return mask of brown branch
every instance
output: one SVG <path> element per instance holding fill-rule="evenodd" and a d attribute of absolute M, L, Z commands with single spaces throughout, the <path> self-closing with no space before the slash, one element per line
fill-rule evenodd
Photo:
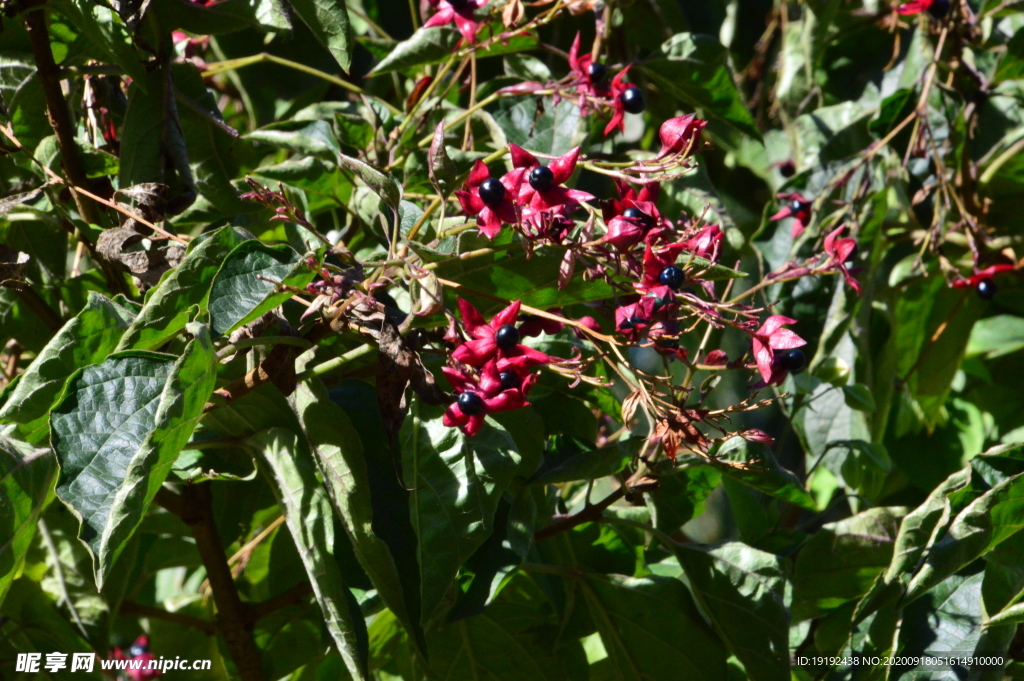
<path fill-rule="evenodd" d="M 299 602 L 304 598 L 313 592 L 311 582 L 305 581 L 267 600 L 254 604 L 251 608 L 252 617 L 254 621 L 267 616 L 275 611 Z"/>
<path fill-rule="evenodd" d="M 584 509 L 573 515 L 560 517 L 560 519 L 535 532 L 534 541 L 539 542 L 568 531 L 580 525 L 590 522 L 594 522 L 600 519 L 606 509 L 612 504 L 625 496 L 627 490 L 621 486 L 604 499 L 592 505 L 588 505 Z"/>
<path fill-rule="evenodd" d="M 25 25 L 28 32 L 40 83 L 45 96 L 48 120 L 56 135 L 63 168 L 74 200 L 81 218 L 89 224 L 100 225 L 100 213 L 96 205 L 81 194 L 89 192 L 75 190 L 90 186 L 75 140 L 75 128 L 71 120 L 60 84 L 60 71 L 54 61 L 47 30 L 44 6 L 42 4 L 25 13 Z M 129 290 L 123 275 L 108 262 L 99 259 L 97 263 L 114 293 L 128 294 Z"/>
<path fill-rule="evenodd" d="M 121 603 L 119 611 L 121 615 L 144 617 L 162 620 L 198 629 L 209 635 L 214 635 L 217 631 L 217 623 L 180 613 L 169 612 L 165 610 L 128 601 Z"/>
<path fill-rule="evenodd" d="M 173 513 L 180 516 L 191 528 L 210 583 L 217 612 L 217 628 L 221 632 L 242 681 L 266 681 L 260 652 L 252 636 L 253 615 L 250 606 L 240 599 L 215 523 L 209 482 L 185 486 L 180 496 L 162 488 L 158 493 L 155 500 Z"/>

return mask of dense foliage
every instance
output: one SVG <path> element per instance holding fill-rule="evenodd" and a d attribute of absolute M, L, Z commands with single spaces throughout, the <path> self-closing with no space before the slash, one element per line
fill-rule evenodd
<path fill-rule="evenodd" d="M 25 669 L 25 653 L 95 653 L 99 659 L 211 659 L 211 670 L 164 672 L 169 679 L 473 679 L 585 681 L 1024 678 L 1024 391 L 1024 311 L 1019 273 L 1024 196 L 1024 2 L 990 0 L 540 0 L 0 0 L 0 370 L 0 679 L 101 678 L 101 670 Z"/>

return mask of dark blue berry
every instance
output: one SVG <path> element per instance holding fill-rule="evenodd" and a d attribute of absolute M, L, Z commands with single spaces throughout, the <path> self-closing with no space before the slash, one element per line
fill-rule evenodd
<path fill-rule="evenodd" d="M 474 392 L 464 392 L 458 395 L 457 402 L 459 407 L 463 414 L 467 416 L 475 416 L 483 413 L 485 406 L 482 398 Z"/>
<path fill-rule="evenodd" d="M 490 206 L 494 206 L 500 204 L 503 200 L 506 193 L 506 189 L 499 179 L 489 178 L 479 185 L 479 194 L 484 203 Z"/>
<path fill-rule="evenodd" d="M 998 289 L 993 280 L 989 278 L 985 278 L 978 282 L 976 290 L 979 297 L 985 300 L 992 300 L 996 294 Z"/>
<path fill-rule="evenodd" d="M 652 222 L 651 217 L 646 214 L 636 207 L 628 207 L 623 211 L 622 216 L 626 218 L 638 221 L 643 227 L 648 228 L 650 227 Z"/>
<path fill-rule="evenodd" d="M 789 205 L 790 211 L 794 214 L 807 210 L 809 207 L 809 205 L 799 200 L 795 199 L 790 201 Z"/>
<path fill-rule="evenodd" d="M 785 178 L 789 178 L 794 176 L 796 172 L 795 165 L 791 162 L 787 162 L 780 165 L 779 168 L 780 174 Z"/>
<path fill-rule="evenodd" d="M 521 380 L 518 375 L 510 371 L 506 371 L 499 374 L 502 390 L 518 389 L 521 385 Z"/>
<path fill-rule="evenodd" d="M 144 645 L 136 643 L 130 647 L 129 652 L 131 657 L 138 657 L 148 652 L 148 647 Z"/>
<path fill-rule="evenodd" d="M 554 181 L 553 171 L 546 166 L 536 166 L 529 172 L 529 182 L 532 188 L 538 191 L 542 192 L 550 189 Z"/>
<path fill-rule="evenodd" d="M 495 341 L 498 348 L 507 351 L 513 349 L 519 342 L 520 338 L 520 334 L 516 327 L 511 324 L 506 324 L 499 327 L 495 335 Z"/>
<path fill-rule="evenodd" d="M 670 266 L 663 269 L 659 276 L 659 282 L 673 290 L 679 290 L 681 286 L 685 283 L 686 278 L 686 274 L 681 268 L 674 266 Z"/>
<path fill-rule="evenodd" d="M 799 349 L 791 349 L 780 354 L 777 358 L 777 367 L 782 370 L 792 373 L 799 373 L 806 367 L 806 358 L 803 352 Z"/>
<path fill-rule="evenodd" d="M 602 62 L 592 62 L 588 69 L 588 75 L 591 83 L 596 84 L 603 82 L 605 80 L 607 73 L 607 68 Z"/>
<path fill-rule="evenodd" d="M 632 86 L 624 91 L 619 97 L 625 111 L 632 114 L 638 114 L 643 112 L 646 106 L 643 94 L 639 88 Z"/>

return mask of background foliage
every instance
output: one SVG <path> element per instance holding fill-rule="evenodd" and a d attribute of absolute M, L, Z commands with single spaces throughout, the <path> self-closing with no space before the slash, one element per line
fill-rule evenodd
<path fill-rule="evenodd" d="M 434 8 L 390 0 L 108 0 L 4 0 L 0 45 L 0 336 L 5 341 L 0 419 L 0 677 L 14 679 L 17 653 L 123 650 L 144 633 L 154 656 L 213 659 L 210 672 L 167 672 L 168 678 L 609 680 L 996 679 L 1024 676 L 1024 534 L 1019 532 L 1024 492 L 1024 305 L 1016 269 L 1024 191 L 1024 8 L 1009 0 L 954 0 L 949 10 L 902 15 L 880 0 L 631 0 L 480 4 L 478 41 L 467 44 L 453 25 L 421 27 Z M 385 330 L 400 329 L 439 382 L 446 353 L 440 339 L 462 294 L 489 318 L 511 300 L 574 319 L 592 315 L 607 336 L 621 291 L 605 278 L 560 280 L 561 250 L 524 251 L 509 227 L 492 242 L 478 236 L 450 193 L 482 157 L 498 168 L 510 143 L 553 157 L 580 145 L 586 161 L 572 185 L 605 200 L 617 191 L 600 164 L 653 158 L 663 122 L 691 112 L 708 122 L 687 170 L 663 182 L 657 208 L 669 219 L 703 216 L 724 231 L 714 289 L 793 318 L 810 366 L 758 395 L 777 399 L 722 423 L 729 435 L 758 428 L 767 438 L 723 437 L 708 450 L 661 455 L 650 413 L 629 400 L 646 377 L 665 370 L 671 381 L 650 388 L 678 404 L 730 409 L 750 397 L 749 332 L 706 323 L 679 338 L 690 358 L 667 363 L 649 346 L 623 347 L 620 359 L 569 326 L 528 342 L 549 355 L 597 358 L 579 370 L 589 381 L 545 370 L 524 409 L 492 416 L 475 437 L 445 426 L 416 373 L 380 374 L 406 346 Z M 610 111 L 582 111 L 573 96 L 553 97 L 542 85 L 562 78 L 576 33 L 616 73 L 627 65 L 648 106 L 612 135 L 602 135 Z M 388 312 L 341 325 L 302 316 L 328 244 L 330 263 L 364 267 L 344 291 L 371 290 Z M 837 276 L 767 276 L 822 254 L 822 238 L 843 223 L 859 245 L 850 261 L 860 294 Z M 792 664 L 814 655 L 899 656 L 899 664 Z M 1001 665 L 916 666 L 923 654 L 1001 657 Z M 806 231 L 771 218 L 793 195 L 808 202 Z M 701 364 L 713 348 L 726 352 L 730 366 Z M 429 148 L 439 122 L 447 163 Z M 999 289 L 994 297 L 975 292 L 982 278 Z M 501 88 L 538 83 L 530 94 Z"/>

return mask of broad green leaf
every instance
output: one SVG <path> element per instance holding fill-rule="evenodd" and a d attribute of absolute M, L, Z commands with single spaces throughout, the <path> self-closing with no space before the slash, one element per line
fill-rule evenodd
<path fill-rule="evenodd" d="M 53 453 L 47 449 L 35 449 L 31 445 L 0 435 L 0 516 L 5 519 L 0 525 L 0 604 L 2 604 L 12 581 L 19 576 L 32 543 L 37 522 L 43 510 L 52 499 L 51 492 L 57 468 Z"/>
<path fill-rule="evenodd" d="M 876 408 L 875 401 L 869 387 L 860 383 L 842 386 L 843 395 L 847 406 L 862 412 L 874 412 Z"/>
<path fill-rule="evenodd" d="M 164 0 L 155 4 L 150 8 L 159 16 L 161 26 L 166 30 L 181 29 L 196 35 L 205 35 L 230 33 L 248 28 L 255 28 L 267 31 L 287 31 L 291 29 L 288 14 L 280 0 L 223 0 L 219 2 L 201 5 L 189 0 Z"/>
<path fill-rule="evenodd" d="M 46 417 L 67 380 L 76 370 L 103 360 L 113 351 L 125 330 L 132 321 L 132 313 L 102 296 L 91 292 L 87 304 L 81 312 L 65 324 L 29 365 L 5 404 L 0 410 L 0 420 L 23 424 L 19 430 L 29 441 L 38 443 L 46 438 Z"/>
<path fill-rule="evenodd" d="M 374 531 L 374 512 L 368 468 L 360 433 L 344 410 L 331 402 L 328 392 L 318 378 L 299 383 L 289 398 L 316 458 L 329 498 L 339 514 L 361 564 L 387 606 L 407 628 L 414 630 L 420 625 L 410 617 L 400 574 L 387 544 Z M 304 354 L 297 363 L 296 371 L 305 369 Z M 362 432 L 369 434 L 364 423 Z"/>
<path fill-rule="evenodd" d="M 303 259 L 290 246 L 282 245 L 272 247 L 255 240 L 248 240 L 236 246 L 227 257 L 214 277 L 210 291 L 208 307 L 211 318 L 211 329 L 217 335 L 225 334 L 259 317 L 291 297 L 291 292 L 275 292 L 281 284 L 302 288 L 313 278 L 314 272 L 305 266 Z"/>
<path fill-rule="evenodd" d="M 790 616 L 784 601 L 785 575 L 782 559 L 774 555 L 754 549 L 739 542 L 730 542 L 714 547 L 680 546 L 675 549 L 675 554 L 684 570 L 694 597 L 730 650 L 743 664 L 749 678 L 753 681 L 786 681 L 790 678 L 788 633 Z"/>
<path fill-rule="evenodd" d="M 659 487 L 646 494 L 652 515 L 652 522 L 655 528 L 666 534 L 672 535 L 686 523 L 704 512 L 706 499 L 721 481 L 721 472 L 711 465 L 696 465 L 679 472 L 659 477 Z"/>
<path fill-rule="evenodd" d="M 966 357 L 984 355 L 986 359 L 992 359 L 1015 352 L 1024 347 L 1024 318 L 1012 315 L 995 315 L 978 321 L 972 329 L 965 354 Z"/>
<path fill-rule="evenodd" d="M 667 94 L 700 109 L 706 117 L 719 119 L 737 130 L 758 140 L 762 137 L 745 105 L 743 97 L 736 87 L 732 73 L 728 65 L 728 51 L 715 36 L 688 33 L 679 33 L 661 45 L 660 52 L 652 59 L 644 63 L 643 72 Z"/>
<path fill-rule="evenodd" d="M 511 483 L 520 463 L 520 456 L 513 440 L 496 422 L 488 421 L 477 435 L 469 439 L 457 429 L 444 426 L 441 420 L 441 409 L 428 407 L 416 400 L 400 434 L 403 459 L 402 468 L 406 488 L 411 490 L 411 521 L 419 539 L 419 557 L 421 580 L 422 621 L 429 622 L 455 588 L 454 581 L 458 570 L 491 533 L 499 499 Z"/>
<path fill-rule="evenodd" d="M 317 476 L 316 467 L 307 449 L 294 433 L 280 428 L 271 428 L 247 439 L 247 445 L 260 453 L 268 466 L 274 490 L 284 512 L 285 520 L 297 548 L 328 628 L 352 678 L 357 681 L 368 678 L 365 631 L 359 632 L 365 625 L 358 611 L 353 611 L 354 600 L 346 587 L 334 553 L 335 540 L 333 511 L 326 491 Z"/>
<path fill-rule="evenodd" d="M 575 100 L 566 98 L 545 107 L 543 112 L 538 114 L 536 101 L 532 98 L 499 99 L 498 109 L 494 116 L 495 121 L 504 133 L 507 141 L 534 152 L 556 156 L 562 155 L 579 145 L 585 140 L 586 132 L 578 104 Z"/>
<path fill-rule="evenodd" d="M 392 210 L 394 215 L 398 215 L 402 194 L 402 188 L 392 176 L 358 159 L 339 154 L 341 163 L 347 167 L 363 182 Z"/>
<path fill-rule="evenodd" d="M 0 95 L 5 105 L 14 134 L 27 149 L 35 149 L 41 140 L 54 132 L 47 119 L 45 96 L 39 82 L 34 61 L 30 54 L 19 53 L 12 50 L 0 56 Z M 30 46 L 26 45 L 22 49 L 28 50 Z"/>
<path fill-rule="evenodd" d="M 374 76 L 440 62 L 449 57 L 453 48 L 461 38 L 460 34 L 454 27 L 443 26 L 437 27 L 420 28 L 409 38 L 393 46 L 388 55 L 375 66 L 370 75 Z"/>
<path fill-rule="evenodd" d="M 554 449 L 545 451 L 543 461 L 529 481 L 531 485 L 553 484 L 581 480 L 591 480 L 615 474 L 621 470 L 635 453 L 636 446 L 624 445 L 620 442 L 603 448 L 596 448 L 572 436 L 567 435 L 556 437 Z"/>
<path fill-rule="evenodd" d="M 347 9 L 344 0 L 288 0 L 295 12 L 310 29 L 318 41 L 329 50 L 343 71 L 347 72 L 350 68 L 354 46 Z"/>
<path fill-rule="evenodd" d="M 1000 60 L 993 79 L 994 82 L 1024 78 L 1024 27 L 1016 31 L 1010 40 L 1006 43 L 1005 51 Z"/>
<path fill-rule="evenodd" d="M 770 495 L 811 511 L 817 510 L 814 500 L 794 474 L 780 465 L 767 447 L 750 443 L 737 436 L 722 444 L 721 448 L 715 453 L 716 457 L 738 462 L 750 463 L 748 469 L 740 469 L 730 466 L 721 466 L 722 473 L 748 486 Z"/>
<path fill-rule="evenodd" d="M 489 679 L 495 681 L 584 681 L 589 677 L 585 654 L 578 639 L 559 636 L 558 620 L 545 595 L 527 575 L 516 574 L 494 602 L 482 614 L 448 623 L 433 630 L 428 637 L 430 670 L 438 679 Z"/>
<path fill-rule="evenodd" d="M 81 521 L 79 536 L 92 553 L 97 587 L 101 588 L 114 563 L 140 522 L 183 446 L 188 442 L 214 386 L 216 358 L 205 326 L 190 326 L 194 337 L 180 358 L 154 353 L 130 352 L 113 354 L 102 363 L 78 371 L 68 382 L 50 418 L 51 440 L 61 471 L 56 490 L 58 496 Z"/>
<path fill-rule="evenodd" d="M 884 578 L 891 583 L 906 573 L 913 573 L 921 556 L 945 531 L 949 524 L 969 502 L 982 493 L 972 485 L 972 469 L 968 467 L 953 474 L 933 490 L 921 505 L 903 517 L 896 539 L 891 562 Z"/>
<path fill-rule="evenodd" d="M 326 159 L 333 159 L 340 150 L 339 144 L 329 123 L 323 120 L 305 121 L 294 120 L 272 123 L 246 134 L 245 139 L 291 150 L 306 156 L 316 156 Z"/>
<path fill-rule="evenodd" d="M 934 544 L 908 586 L 907 601 L 915 599 L 946 578 L 994 548 L 1022 529 L 1021 517 L 1024 512 L 1024 474 L 1019 474 L 996 485 L 973 501 L 958 514 L 941 540 Z"/>
<path fill-rule="evenodd" d="M 612 667 L 609 678 L 619 681 L 677 681 L 683 673 L 687 679 L 718 681 L 727 678 L 726 653 L 722 643 L 705 623 L 684 584 L 676 578 L 653 576 L 634 578 L 617 575 L 591 575 L 578 581 L 590 614 L 599 632 Z"/>
<path fill-rule="evenodd" d="M 239 174 L 239 164 L 236 159 L 243 144 L 236 139 L 237 133 L 232 135 L 225 124 L 214 95 L 206 86 L 198 69 L 190 60 L 173 64 L 172 71 L 178 103 L 179 116 L 197 191 L 220 212 L 232 217 L 261 210 L 257 203 L 242 200 L 232 182 Z"/>
<path fill-rule="evenodd" d="M 900 520 L 906 509 L 899 507 L 881 507 L 871 509 L 837 522 L 824 525 L 818 533 L 814 534 L 798 555 L 793 576 L 793 616 L 798 621 L 822 615 L 848 602 L 858 600 L 870 590 L 876 578 L 890 565 Z"/>
<path fill-rule="evenodd" d="M 130 31 L 124 24 L 118 14 L 107 7 L 87 0 L 60 0 L 50 5 L 69 19 L 99 52 L 105 58 L 123 69 L 126 74 L 136 81 L 144 82 L 146 71 L 135 49 Z"/>
<path fill-rule="evenodd" d="M 138 349 L 148 350 L 158 348 L 184 328 L 188 321 L 189 310 L 197 304 L 202 312 L 206 310 L 212 282 L 226 256 L 237 246 L 251 236 L 240 229 L 228 226 L 204 235 L 190 244 L 185 257 L 179 265 L 167 272 L 156 286 L 147 292 L 143 308 L 120 340 L 117 350 Z"/>

